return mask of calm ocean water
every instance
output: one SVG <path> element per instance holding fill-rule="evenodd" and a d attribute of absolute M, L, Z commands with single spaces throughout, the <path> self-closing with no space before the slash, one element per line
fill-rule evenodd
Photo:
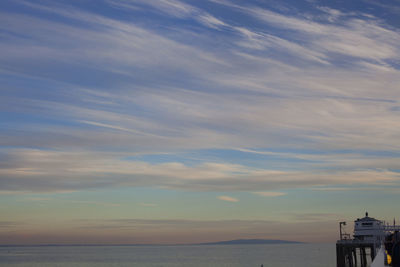
<path fill-rule="evenodd" d="M 335 244 L 279 244 L 277 245 L 219 245 L 165 246 L 84 246 L 38 247 L 0 247 L 0 266 L 31 267 L 100 267 L 106 266 L 117 267 L 133 266 L 154 267 L 201 267 L 234 266 L 258 267 L 262 264 L 266 267 L 335 267 Z"/>

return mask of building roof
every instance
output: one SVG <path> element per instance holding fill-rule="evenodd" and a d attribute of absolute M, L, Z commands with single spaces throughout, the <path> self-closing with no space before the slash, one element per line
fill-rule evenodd
<path fill-rule="evenodd" d="M 360 219 L 361 218 L 357 218 L 356 222 L 362 221 L 366 222 L 364 221 L 379 221 L 376 219 L 368 216 L 368 212 L 366 212 L 366 216 L 365 217 Z"/>

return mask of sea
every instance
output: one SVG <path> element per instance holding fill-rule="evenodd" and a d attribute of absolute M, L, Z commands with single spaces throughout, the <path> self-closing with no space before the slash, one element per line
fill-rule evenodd
<path fill-rule="evenodd" d="M 335 244 L 312 244 L 288 244 L 244 245 L 206 245 L 130 246 L 20 246 L 0 247 L 0 266 L 27 267 L 124 267 L 130 266 L 151 267 L 249 267 L 336 267 Z"/>

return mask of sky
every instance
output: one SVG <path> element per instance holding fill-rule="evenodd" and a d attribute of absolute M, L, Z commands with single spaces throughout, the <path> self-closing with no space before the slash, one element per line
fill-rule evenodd
<path fill-rule="evenodd" d="M 339 221 L 347 221 L 346 232 L 352 233 L 352 222 L 368 211 L 371 217 L 392 222 L 395 217 L 399 218 L 400 176 L 400 0 L 386 0 L 306 0 L 113 0 L 53 1 L 3 0 L 0 4 L 0 244 L 167 244 L 196 243 L 245 238 L 264 238 L 316 242 L 334 242 L 338 237 Z"/>

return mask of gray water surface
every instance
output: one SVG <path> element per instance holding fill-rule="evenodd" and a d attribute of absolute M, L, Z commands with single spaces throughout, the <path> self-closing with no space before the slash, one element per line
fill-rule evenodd
<path fill-rule="evenodd" d="M 132 266 L 155 267 L 211 267 L 224 266 L 228 267 L 250 266 L 279 267 L 334 267 L 336 262 L 335 255 L 335 244 L 269 244 L 267 245 L 202 245 L 180 246 L 67 246 L 45 247 L 41 246 L 21 247 L 0 247 L 0 266 L 31 267 L 101 267 L 105 266 L 118 267 Z"/>

